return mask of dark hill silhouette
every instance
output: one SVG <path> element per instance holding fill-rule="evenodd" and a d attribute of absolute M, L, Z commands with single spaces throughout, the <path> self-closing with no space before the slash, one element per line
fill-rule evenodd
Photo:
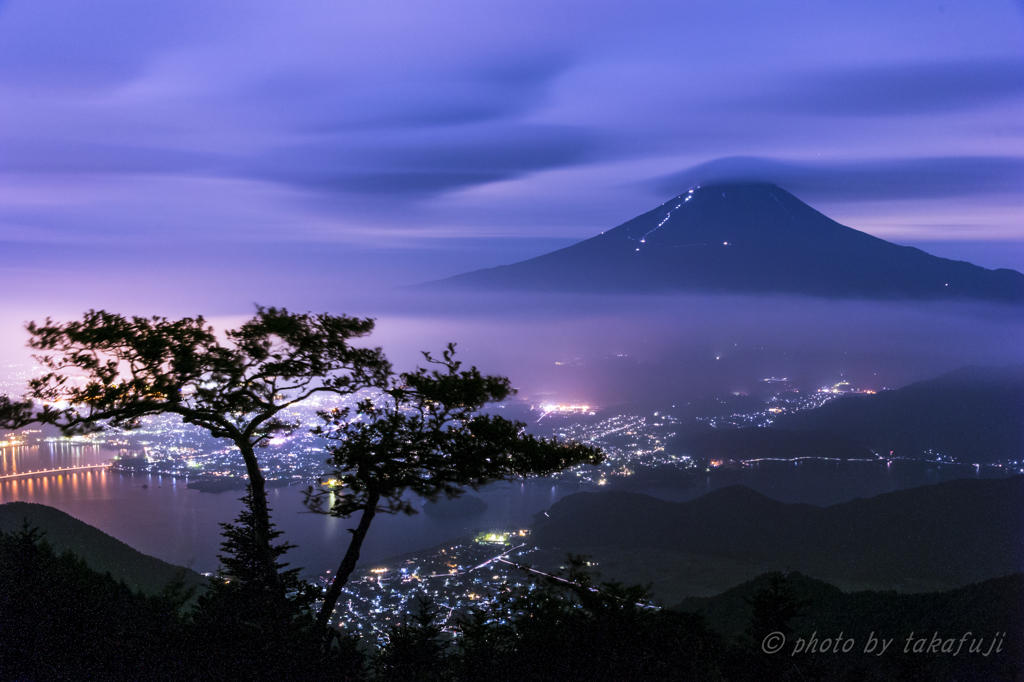
<path fill-rule="evenodd" d="M 424 285 L 431 288 L 465 288 L 477 290 L 554 291 L 585 293 L 663 293 L 679 291 L 710 293 L 785 293 L 825 297 L 883 299 L 983 299 L 1015 304 L 1024 304 L 1024 275 L 1010 269 L 989 270 L 964 262 L 939 258 L 912 247 L 899 246 L 834 222 L 784 190 L 772 184 L 719 184 L 701 186 L 613 229 L 569 247 L 519 263 L 467 273 Z"/>
<path fill-rule="evenodd" d="M 44 538 L 58 554 L 71 551 L 86 561 L 90 568 L 100 573 L 110 573 L 115 579 L 123 581 L 131 588 L 150 594 L 158 594 L 166 586 L 179 577 L 184 577 L 186 585 L 205 586 L 206 580 L 196 572 L 170 564 L 140 552 L 94 527 L 79 520 L 57 509 L 45 505 L 25 502 L 0 503 L 0 531 L 9 532 L 20 531 L 25 520 L 45 534 Z"/>
<path fill-rule="evenodd" d="M 857 443 L 886 456 L 890 451 L 897 456 L 920 457 L 928 450 L 967 463 L 986 463 L 1020 459 L 1024 452 L 1024 366 L 1002 368 L 966 367 L 934 379 L 918 382 L 902 388 L 873 395 L 858 395 L 841 398 L 816 409 L 785 415 L 775 421 L 774 427 L 787 430 L 828 434 L 837 442 Z"/>
<path fill-rule="evenodd" d="M 918 675 L 909 679 L 1016 680 L 1024 667 L 1024 575 L 1016 574 L 938 593 L 908 594 L 874 591 L 844 592 L 830 584 L 798 574 L 764 574 L 711 598 L 686 598 L 675 610 L 700 614 L 711 629 L 735 641 L 746 642 L 752 618 L 751 603 L 761 594 L 775 589 L 775 595 L 801 603 L 800 614 L 789 623 L 792 628 L 786 655 L 791 655 L 798 637 L 808 641 L 816 634 L 818 641 L 839 635 L 856 641 L 845 654 L 798 660 L 808 679 L 904 679 L 908 664 L 918 667 Z M 976 653 L 973 657 L 965 655 L 972 640 L 967 640 L 956 658 L 947 649 L 947 655 L 930 658 L 904 651 L 910 633 L 929 638 L 940 632 L 944 642 L 970 632 L 977 639 L 985 638 L 981 654 L 999 643 L 998 633 L 1004 633 L 998 654 L 993 647 L 988 658 Z M 880 644 L 866 654 L 872 636 L 893 640 L 884 656 L 879 656 Z M 727 664 L 734 666 L 751 663 L 740 658 Z"/>
<path fill-rule="evenodd" d="M 423 506 L 423 511 L 429 516 L 434 516 L 442 518 L 451 518 L 477 516 L 487 510 L 488 506 L 481 498 L 467 494 L 455 498 L 428 500 Z"/>
<path fill-rule="evenodd" d="M 564 498 L 536 520 L 532 540 L 542 547 L 585 552 L 587 547 L 651 548 L 664 549 L 793 569 L 821 579 L 900 588 L 923 584 L 959 586 L 1024 570 L 1024 475 L 993 480 L 965 479 L 889 493 L 823 508 L 810 505 L 780 503 L 739 485 L 723 488 L 689 502 L 671 503 L 634 492 L 580 493 Z"/>

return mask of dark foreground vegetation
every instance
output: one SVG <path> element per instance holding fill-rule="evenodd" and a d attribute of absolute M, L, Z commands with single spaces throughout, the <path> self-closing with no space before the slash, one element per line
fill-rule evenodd
<path fill-rule="evenodd" d="M 436 608 L 424 601 L 380 648 L 340 631 L 327 638 L 316 622 L 313 601 L 319 594 L 278 560 L 279 578 L 290 588 L 281 600 L 253 567 L 251 532 L 244 512 L 236 524 L 226 525 L 222 573 L 197 600 L 183 584 L 172 584 L 156 596 L 133 591 L 107 574 L 99 574 L 70 552 L 57 555 L 40 532 L 28 525 L 0 537 L 0 679 L 7 680 L 453 680 L 1018 680 L 1024 671 L 1024 575 L 1015 575 L 941 594 L 904 595 L 874 592 L 845 594 L 827 584 L 794 574 L 770 573 L 711 600 L 691 600 L 675 609 L 649 607 L 645 588 L 609 583 L 593 586 L 584 560 L 573 558 L 563 579 L 535 583 L 530 589 L 504 596 L 494 608 L 464 614 L 457 634 L 442 631 Z M 946 641 L 971 631 L 982 649 L 969 654 L 970 637 L 956 656 Z M 787 643 L 773 656 L 762 651 L 766 635 L 782 632 Z M 871 637 L 894 640 L 884 655 L 864 651 Z M 855 640 L 849 651 L 821 653 L 824 640 L 839 641 Z M 818 650 L 792 654 L 799 641 L 816 641 Z M 918 638 L 928 639 L 923 652 L 912 651 Z M 279 560 L 289 546 L 274 545 Z"/>

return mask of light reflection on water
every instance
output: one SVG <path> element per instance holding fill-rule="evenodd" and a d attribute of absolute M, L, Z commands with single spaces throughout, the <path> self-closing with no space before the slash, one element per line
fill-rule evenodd
<path fill-rule="evenodd" d="M 62 468 L 90 465 L 103 464 L 112 458 L 114 452 L 92 444 L 81 444 L 64 441 L 56 441 L 39 444 L 0 447 L 0 477 L 43 469 Z"/>

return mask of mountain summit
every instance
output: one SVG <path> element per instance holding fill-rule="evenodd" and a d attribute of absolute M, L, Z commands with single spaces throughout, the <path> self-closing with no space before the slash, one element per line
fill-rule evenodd
<path fill-rule="evenodd" d="M 982 299 L 1019 304 L 1024 303 L 1024 275 L 1010 269 L 990 270 L 967 263 L 936 257 L 915 248 L 899 246 L 835 222 L 774 184 L 711 184 L 695 188 L 607 232 L 555 252 L 510 265 L 475 271 L 428 284 L 432 287 L 589 293 L 784 293 L 836 298 L 900 299 Z"/>

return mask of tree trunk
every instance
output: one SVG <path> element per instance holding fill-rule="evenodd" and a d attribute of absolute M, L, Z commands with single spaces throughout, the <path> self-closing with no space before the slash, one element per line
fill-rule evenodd
<path fill-rule="evenodd" d="M 271 550 L 271 526 L 266 495 L 265 479 L 260 468 L 252 445 L 247 442 L 240 442 L 236 441 L 244 460 L 249 478 L 249 482 L 251 493 L 251 510 L 253 514 L 253 528 L 258 549 L 258 553 L 267 585 L 272 587 L 276 590 L 283 590 Z"/>
<path fill-rule="evenodd" d="M 322 628 L 327 629 L 342 588 L 346 583 L 353 570 L 359 558 L 361 547 L 371 523 L 377 511 L 377 505 L 380 499 L 380 493 L 370 493 L 359 523 L 356 529 L 350 529 L 353 535 L 346 553 L 324 598 L 324 603 L 317 617 L 317 622 Z"/>

